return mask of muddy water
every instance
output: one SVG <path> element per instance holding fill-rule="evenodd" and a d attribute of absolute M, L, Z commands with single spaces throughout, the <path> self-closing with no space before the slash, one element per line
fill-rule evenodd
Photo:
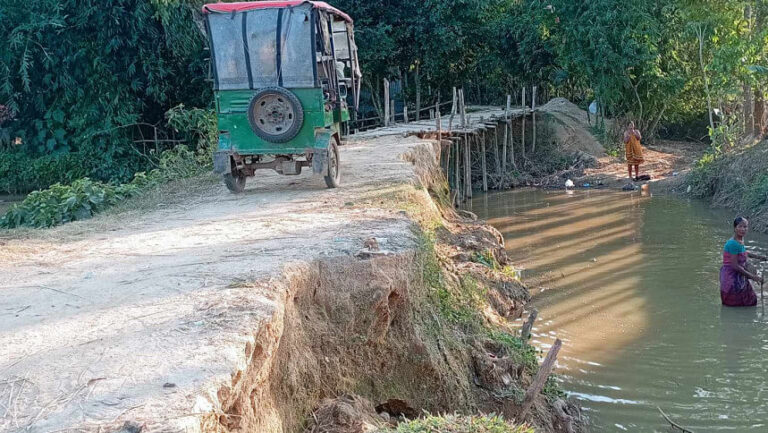
<path fill-rule="evenodd" d="M 728 309 L 720 306 L 718 282 L 722 245 L 731 235 L 732 214 L 712 211 L 705 204 L 668 197 L 645 197 L 632 193 L 581 191 L 573 193 L 526 190 L 485 195 L 475 199 L 470 209 L 503 232 L 510 256 L 524 268 L 523 274 L 532 287 L 533 303 L 540 312 L 534 335 L 535 343 L 545 350 L 557 335 L 564 343 L 558 365 L 563 387 L 585 407 L 594 432 L 669 432 L 656 407 L 660 407 L 674 420 L 696 432 L 768 432 L 768 323 L 759 304 L 757 308 Z M 761 251 L 768 245 L 768 236 L 748 235 L 747 249 Z"/>

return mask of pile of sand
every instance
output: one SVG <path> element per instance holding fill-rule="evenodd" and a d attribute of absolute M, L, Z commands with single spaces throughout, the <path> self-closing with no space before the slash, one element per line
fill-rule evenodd
<path fill-rule="evenodd" d="M 591 132 L 591 126 L 589 123 L 587 112 L 564 98 L 554 98 L 540 108 L 541 111 L 549 114 L 552 116 L 550 124 L 554 138 L 563 150 L 575 152 L 578 151 L 584 152 L 595 157 L 605 156 L 605 150 L 603 146 Z"/>

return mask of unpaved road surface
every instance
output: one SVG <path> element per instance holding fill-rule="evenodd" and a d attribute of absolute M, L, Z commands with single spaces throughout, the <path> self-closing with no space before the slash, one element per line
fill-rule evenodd
<path fill-rule="evenodd" d="M 185 203 L 159 207 L 142 214 L 104 216 L 50 230 L 27 233 L 0 233 L 0 431 L 94 431 L 130 420 L 146 423 L 150 431 L 197 431 L 200 415 L 216 410 L 216 389 L 245 363 L 244 346 L 279 307 L 279 295 L 270 291 L 270 278 L 279 274 L 283 265 L 326 257 L 354 255 L 369 237 L 385 238 L 382 247 L 395 252 L 413 248 L 415 241 L 410 220 L 399 210 L 378 205 L 391 189 L 418 182 L 413 166 L 399 156 L 423 144 L 414 138 L 385 137 L 342 147 L 342 188 L 327 190 L 320 176 L 283 177 L 266 171 L 259 180 L 250 179 L 246 193 L 232 196 L 222 185 L 211 186 Z"/>

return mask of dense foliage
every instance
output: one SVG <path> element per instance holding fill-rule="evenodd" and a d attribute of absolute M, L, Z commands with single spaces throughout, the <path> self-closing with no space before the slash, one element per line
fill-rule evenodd
<path fill-rule="evenodd" d="M 179 146 L 160 155 L 158 167 L 147 173 L 143 172 L 136 173 L 131 182 L 117 185 L 95 181 L 88 178 L 77 179 L 67 185 L 56 183 L 49 188 L 30 193 L 22 203 L 15 205 L 4 215 L 0 219 L 0 228 L 13 228 L 23 226 L 40 228 L 54 226 L 72 221 L 88 219 L 94 215 L 120 202 L 124 199 L 141 193 L 149 189 L 173 180 L 188 178 L 201 173 L 208 164 L 210 157 L 206 152 L 195 154 L 184 146 Z"/>
<path fill-rule="evenodd" d="M 168 0 L 33 0 L 23 2 L 4 0 L 0 3 L 0 37 L 4 42 L 0 50 L 0 142 L 0 191 L 23 192 L 44 187 L 56 182 L 68 183 L 85 175 L 104 180 L 128 180 L 136 170 L 149 167 L 149 160 L 136 152 L 132 138 L 137 124 L 157 125 L 164 122 L 164 115 L 169 109 L 182 103 L 192 107 L 208 108 L 211 97 L 210 86 L 207 82 L 207 65 L 204 35 L 194 20 L 200 2 Z M 30 159 L 45 156 L 41 163 Z"/>
<path fill-rule="evenodd" d="M 597 99 L 604 115 L 633 118 L 650 137 L 656 129 L 676 138 L 711 136 L 717 153 L 738 147 L 740 136 L 764 134 L 768 77 L 768 0 L 688 0 L 619 2 L 615 0 L 576 2 L 569 0 L 427 0 L 422 1 L 338 0 L 331 2 L 354 17 L 366 87 L 373 106 L 380 108 L 381 78 L 399 79 L 404 84 L 404 97 L 412 108 L 450 99 L 451 86 L 463 86 L 469 101 L 502 103 L 505 93 L 519 95 L 520 89 L 536 84 L 542 93 L 565 96 L 583 105 Z M 104 182 L 125 183 L 138 171 L 154 168 L 161 148 L 153 153 L 140 145 L 149 128 L 159 128 L 162 136 L 183 141 L 195 151 L 209 144 L 216 131 L 211 106 L 208 57 L 199 11 L 203 0 L 0 0 L 0 143 L 0 193 L 22 193 L 87 177 Z"/>
<path fill-rule="evenodd" d="M 739 132 L 746 132 L 745 122 L 754 130 L 751 119 L 765 111 L 762 107 L 768 76 L 766 17 L 768 13 L 768 2 L 761 0 L 744 1 L 640 0 L 627 3 L 608 0 L 577 2 L 570 0 L 482 0 L 471 2 L 456 0 L 433 0 L 410 2 L 340 0 L 335 3 L 357 18 L 358 40 L 368 83 L 377 86 L 381 78 L 403 78 L 411 101 L 415 92 L 426 93 L 430 102 L 448 99 L 449 86 L 464 86 L 469 96 L 479 102 L 498 101 L 506 93 L 519 93 L 523 86 L 537 85 L 551 94 L 561 94 L 584 104 L 596 98 L 607 115 L 632 117 L 645 130 L 662 129 L 679 138 L 695 134 L 707 124 L 713 129 L 738 121 L 742 123 Z M 712 123 L 706 122 L 708 105 L 716 112 Z"/>

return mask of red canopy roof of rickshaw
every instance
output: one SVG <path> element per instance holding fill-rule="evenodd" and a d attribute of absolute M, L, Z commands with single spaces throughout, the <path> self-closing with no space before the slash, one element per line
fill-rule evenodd
<path fill-rule="evenodd" d="M 220 12 L 225 13 L 238 12 L 257 9 L 272 8 L 277 8 L 292 7 L 306 3 L 310 3 L 315 8 L 321 9 L 330 12 L 339 16 L 351 23 L 352 19 L 348 15 L 325 2 L 319 1 L 297 0 L 287 0 L 279 1 L 272 0 L 268 1 L 235 2 L 227 3 L 217 3 L 207 4 L 203 6 L 203 13 Z"/>

